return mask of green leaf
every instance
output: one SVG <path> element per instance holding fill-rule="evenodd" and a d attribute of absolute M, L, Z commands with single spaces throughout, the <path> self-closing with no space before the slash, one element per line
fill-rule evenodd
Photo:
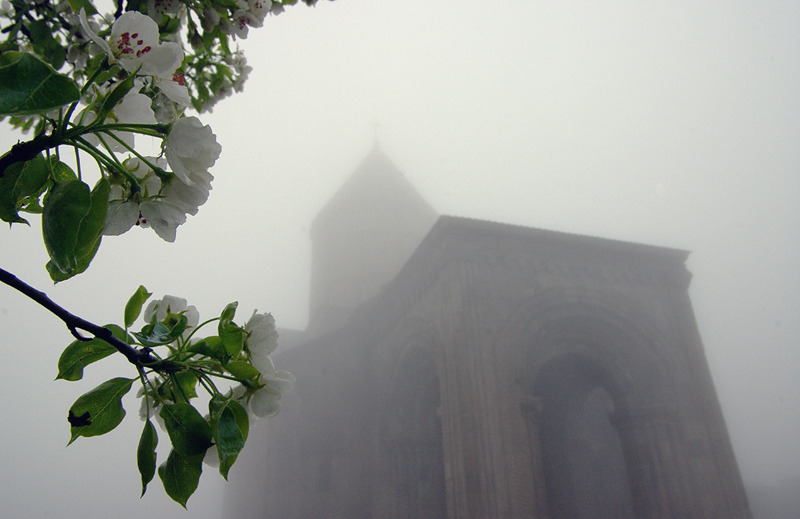
<path fill-rule="evenodd" d="M 88 267 L 91 261 L 99 248 L 101 240 L 99 239 L 92 244 L 92 248 L 88 251 L 87 255 L 80 258 L 76 258 L 76 266 L 70 273 L 64 273 L 58 269 L 52 261 L 48 261 L 46 265 L 46 269 L 52 280 L 56 283 L 64 281 L 84 272 Z"/>
<path fill-rule="evenodd" d="M 25 24 L 29 33 L 34 52 L 52 66 L 56 70 L 60 69 L 64 63 L 66 55 L 66 48 L 53 36 L 50 25 L 47 21 L 43 20 L 34 20 Z"/>
<path fill-rule="evenodd" d="M 227 326 L 231 324 L 238 306 L 238 302 L 231 302 L 224 308 L 220 316 L 219 327 L 223 327 Z"/>
<path fill-rule="evenodd" d="M 159 414 L 164 420 L 174 450 L 185 456 L 192 456 L 206 451 L 212 444 L 212 432 L 208 423 L 192 405 L 183 403 L 163 406 Z"/>
<path fill-rule="evenodd" d="M 229 371 L 233 376 L 240 380 L 250 380 L 259 376 L 259 371 L 248 362 L 242 361 L 234 361 L 226 364 L 225 369 Z"/>
<path fill-rule="evenodd" d="M 58 282 L 68 279 L 83 272 L 88 268 L 100 245 L 106 217 L 110 185 L 107 179 L 101 178 L 90 194 L 90 200 L 88 210 L 80 222 L 77 235 L 74 255 L 75 265 L 73 269 L 68 272 L 63 272 L 51 259 L 46 266 L 52 280 Z"/>
<path fill-rule="evenodd" d="M 169 34 L 173 34 L 177 32 L 181 29 L 181 22 L 180 18 L 176 18 L 164 17 L 159 27 L 160 31 L 159 31 L 162 35 Z"/>
<path fill-rule="evenodd" d="M 234 413 L 230 408 L 226 407 L 218 418 L 216 424 L 216 438 L 219 451 L 226 457 L 237 454 L 241 451 L 244 446 L 244 441 Z"/>
<path fill-rule="evenodd" d="M 120 82 L 116 86 L 104 99 L 100 109 L 97 114 L 96 121 L 102 124 L 116 105 L 120 103 L 127 93 L 133 88 L 135 76 L 134 74 L 130 74 L 127 78 Z"/>
<path fill-rule="evenodd" d="M 32 54 L 14 51 L 0 53 L 0 115 L 40 114 L 78 100 L 80 96 L 80 92 L 76 83 L 68 77 L 57 73 L 53 67 Z"/>
<path fill-rule="evenodd" d="M 49 255 L 56 269 L 64 274 L 70 274 L 78 267 L 76 255 L 76 251 L 81 221 L 90 209 L 91 199 L 89 188 L 86 184 L 79 180 L 55 183 L 46 198 L 42 218 L 43 237 Z"/>
<path fill-rule="evenodd" d="M 197 375 L 193 371 L 186 370 L 174 374 L 175 379 L 177 382 L 182 395 L 188 400 L 197 397 L 196 386 L 198 379 Z"/>
<path fill-rule="evenodd" d="M 153 479 L 156 469 L 156 449 L 158 441 L 157 431 L 150 420 L 146 420 L 137 449 L 137 464 L 141 476 L 142 486 L 141 496 L 145 495 L 147 484 Z"/>
<path fill-rule="evenodd" d="M 88 257 L 90 262 L 93 257 L 105 226 L 106 217 L 110 188 L 110 184 L 108 180 L 103 177 L 95 185 L 90 194 L 90 204 L 88 212 L 86 213 L 80 223 L 75 254 L 79 261 Z"/>
<path fill-rule="evenodd" d="M 243 348 L 246 335 L 243 329 L 237 325 L 232 321 L 238 306 L 238 302 L 232 302 L 226 306 L 221 315 L 218 325 L 218 333 L 228 354 L 234 358 Z"/>
<path fill-rule="evenodd" d="M 25 203 L 26 198 L 34 196 L 38 197 L 44 190 L 50 173 L 50 168 L 47 160 L 40 156 L 26 162 L 23 167 L 21 174 L 14 186 L 14 196 L 17 200 L 19 205 Z"/>
<path fill-rule="evenodd" d="M 87 437 L 101 435 L 113 430 L 122 420 L 126 414 L 121 401 L 122 397 L 130 390 L 133 380 L 119 377 L 107 381 L 77 399 L 69 410 L 68 419 L 71 426 L 70 430 L 71 434 L 70 444 L 80 436 Z"/>
<path fill-rule="evenodd" d="M 81 341 L 77 340 L 68 345 L 61 355 L 58 362 L 58 374 L 56 378 L 71 381 L 81 380 L 83 373 L 83 369 L 88 365 L 104 358 L 116 352 L 115 348 L 103 340 L 95 338 L 89 341 Z M 123 341 L 128 342 L 124 330 L 116 325 L 110 324 L 105 326 L 112 331 L 113 336 Z"/>
<path fill-rule="evenodd" d="M 139 340 L 142 345 L 150 347 L 169 344 L 177 340 L 186 329 L 188 325 L 188 321 L 185 315 L 181 314 L 177 319 L 177 321 L 173 327 L 169 328 L 160 322 L 145 325 L 140 332 L 133 332 L 133 335 Z"/>
<path fill-rule="evenodd" d="M 249 415 L 246 409 L 237 401 L 231 399 L 227 407 L 233 411 L 244 441 L 246 442 L 249 434 Z"/>
<path fill-rule="evenodd" d="M 189 456 L 182 455 L 173 449 L 170 453 L 166 462 L 159 466 L 158 473 L 167 494 L 174 500 L 186 508 L 186 504 L 190 496 L 194 493 L 197 488 L 202 471 L 202 465 L 205 452 Z"/>
<path fill-rule="evenodd" d="M 24 219 L 18 216 L 18 212 L 22 206 L 32 201 L 29 197 L 38 197 L 43 190 L 49 176 L 48 162 L 40 156 L 26 162 L 17 162 L 6 168 L 4 175 L 0 179 L 0 219 L 10 223 L 29 223 Z"/>
<path fill-rule="evenodd" d="M 143 305 L 152 294 L 153 293 L 148 292 L 144 286 L 140 285 L 135 292 L 130 298 L 126 304 L 124 314 L 124 320 L 126 328 L 130 327 L 136 320 L 139 316 Z"/>
<path fill-rule="evenodd" d="M 86 63 L 86 77 L 92 77 L 95 73 L 95 84 L 103 84 L 119 76 L 123 71 L 119 65 L 110 65 L 108 62 L 108 57 L 103 53 L 99 53 L 96 55 L 88 59 Z"/>
<path fill-rule="evenodd" d="M 50 157 L 51 165 L 52 180 L 55 182 L 65 182 L 71 180 L 77 180 L 78 178 L 74 171 L 65 163 L 60 161 L 54 156 Z"/>
<path fill-rule="evenodd" d="M 220 337 L 218 336 L 210 336 L 189 346 L 187 349 L 190 352 L 197 353 L 218 360 L 224 364 L 230 357 Z"/>
<path fill-rule="evenodd" d="M 94 6 L 90 0 L 67 0 L 70 6 L 74 13 L 79 13 L 81 8 L 85 10 L 87 17 L 98 13 Z"/>
<path fill-rule="evenodd" d="M 209 407 L 212 430 L 216 444 L 220 465 L 219 469 L 222 476 L 226 479 L 229 471 L 236 460 L 239 452 L 243 449 L 249 431 L 249 421 L 247 412 L 237 401 L 216 394 L 209 403 Z"/>
<path fill-rule="evenodd" d="M 21 162 L 17 162 L 6 167 L 3 177 L 0 180 L 0 219 L 11 224 L 16 223 L 23 223 L 28 224 L 27 220 L 19 216 L 18 211 L 18 201 L 13 190 L 21 174 L 25 163 Z"/>
<path fill-rule="evenodd" d="M 216 394 L 209 400 L 209 416 L 212 423 L 218 418 L 225 408 L 231 408 L 234 412 L 244 440 L 246 441 L 249 431 L 249 423 L 248 414 L 244 407 L 234 399 L 220 394 Z"/>

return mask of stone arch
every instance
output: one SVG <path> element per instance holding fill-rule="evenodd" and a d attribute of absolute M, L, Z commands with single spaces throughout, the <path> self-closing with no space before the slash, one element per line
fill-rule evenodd
<path fill-rule="evenodd" d="M 564 517 L 650 517 L 663 506 L 665 480 L 682 471 L 667 463 L 680 464 L 680 459 L 664 460 L 663 452 L 676 444 L 678 432 L 674 420 L 674 383 L 668 378 L 674 364 L 653 321 L 632 303 L 612 294 L 586 290 L 573 293 L 565 291 L 538 297 L 521 307 L 517 322 L 519 367 L 516 377 L 531 439 L 541 459 L 532 460 L 544 482 L 544 492 L 552 519 Z"/>
<path fill-rule="evenodd" d="M 393 359 L 386 359 L 392 363 L 386 371 L 388 383 L 385 401 L 386 411 L 381 429 L 382 458 L 387 462 L 387 475 L 391 488 L 387 497 L 392 503 L 393 517 L 437 518 L 446 517 L 447 507 L 441 410 L 442 399 L 439 371 L 430 347 L 420 342 L 414 342 L 404 347 Z"/>
<path fill-rule="evenodd" d="M 633 517 L 633 503 L 622 439 L 614 423 L 615 401 L 610 394 L 618 394 L 613 380 L 592 360 L 577 354 L 565 354 L 551 360 L 541 368 L 533 383 L 533 392 L 539 403 L 538 437 L 541 447 L 545 489 L 552 519 L 564 518 L 623 519 Z"/>
<path fill-rule="evenodd" d="M 560 290 L 542 291 L 521 304 L 519 311 L 509 322 L 517 338 L 517 364 L 520 368 L 517 378 L 529 394 L 532 377 L 551 360 L 566 354 L 580 355 L 589 360 L 606 374 L 607 389 L 627 413 L 634 413 L 657 406 L 668 406 L 674 399 L 671 382 L 667 375 L 676 368 L 675 360 L 662 340 L 664 335 L 652 318 L 633 301 L 618 294 L 600 290 Z"/>

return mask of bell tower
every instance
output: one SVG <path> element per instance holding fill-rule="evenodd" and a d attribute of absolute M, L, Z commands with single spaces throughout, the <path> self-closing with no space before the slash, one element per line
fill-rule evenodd
<path fill-rule="evenodd" d="M 376 142 L 367 156 L 314 219 L 311 227 L 312 263 L 309 331 L 315 334 L 331 330 L 343 324 L 357 306 L 378 293 L 379 289 L 395 276 L 436 220 L 437 214 L 408 181 L 403 174 L 390 160 Z"/>

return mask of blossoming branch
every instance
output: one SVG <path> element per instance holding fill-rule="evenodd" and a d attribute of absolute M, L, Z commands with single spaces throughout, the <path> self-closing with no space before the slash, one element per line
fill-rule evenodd
<path fill-rule="evenodd" d="M 90 0 L 1 0 L 0 13 L 0 119 L 33 137 L 17 144 L 0 157 L 0 219 L 11 224 L 29 224 L 24 215 L 41 215 L 42 236 L 49 258 L 45 268 L 54 282 L 66 281 L 88 269 L 105 236 L 120 236 L 135 227 L 150 228 L 163 240 L 174 242 L 178 228 L 208 200 L 214 178 L 211 171 L 223 151 L 212 129 L 190 111 L 201 114 L 232 93 L 241 92 L 251 69 L 235 42 L 297 0 L 119 0 L 103 3 Z M 226 477 L 248 438 L 250 417 L 269 417 L 278 411 L 281 397 L 295 385 L 293 375 L 275 368 L 270 357 L 278 340 L 272 315 L 254 312 L 242 327 L 234 322 L 237 303 L 228 303 L 219 316 L 200 322 L 198 311 L 183 299 L 170 296 L 148 303 L 140 331 L 131 330 L 151 295 L 141 285 L 125 304 L 122 325 L 99 326 L 64 310 L 39 291 L 0 268 L 0 281 L 30 297 L 65 322 L 76 340 L 66 347 L 58 362 L 58 379 L 81 380 L 84 369 L 117 352 L 126 356 L 136 372 L 135 378 L 115 377 L 79 397 L 67 412 L 71 439 L 107 434 L 125 418 L 122 398 L 138 380 L 144 426 L 136 452 L 143 494 L 156 472 L 158 434 L 154 420 L 168 433 L 172 451 L 157 470 L 167 495 L 184 506 L 197 487 L 204 459 Z M 144 152 L 136 140 L 146 135 L 157 143 L 157 150 Z M 194 404 L 205 393 L 209 413 L 200 413 Z M 200 338 L 198 333 L 216 322 L 216 333 Z M 312 6 L 317 0 L 302 0 Z"/>

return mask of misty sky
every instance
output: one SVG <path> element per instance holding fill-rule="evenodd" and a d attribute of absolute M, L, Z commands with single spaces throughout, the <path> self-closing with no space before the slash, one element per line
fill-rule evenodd
<path fill-rule="evenodd" d="M 101 323 L 121 321 L 123 303 L 141 282 L 158 296 L 167 293 L 186 297 L 210 317 L 232 300 L 240 301 L 240 323 L 256 308 L 274 313 L 281 327 L 304 328 L 307 317 L 310 245 L 308 234 L 311 219 L 367 153 L 377 136 L 384 150 L 438 212 L 690 250 L 691 294 L 706 352 L 746 485 L 800 474 L 800 269 L 800 2 L 676 2 L 667 5 L 643 2 L 423 1 L 341 0 L 311 8 L 296 5 L 242 42 L 254 69 L 244 94 L 227 100 L 200 118 L 213 127 L 223 148 L 210 201 L 179 230 L 176 244 L 165 244 L 151 231 L 134 229 L 123 237 L 105 239 L 90 272 L 55 287 L 48 281 L 38 222 L 1 231 L 0 264 L 87 319 Z M 0 515 L 11 517 L 188 517 L 178 505 L 169 504 L 157 480 L 141 502 L 134 453 L 140 429 L 137 401 L 126 400 L 130 418 L 108 436 L 78 440 L 68 448 L 67 410 L 75 398 L 109 377 L 135 375 L 121 360 L 94 365 L 83 382 L 54 381 L 58 354 L 72 339 L 57 319 L 7 288 L 0 287 L 0 338 L 4 359 L 0 384 L 5 403 Z M 188 506 L 193 517 L 214 518 L 221 512 L 219 476 L 209 469 Z M 19 137 L 3 128 L 0 138 L 4 150 Z M 245 484 L 232 469 L 232 484 Z"/>

